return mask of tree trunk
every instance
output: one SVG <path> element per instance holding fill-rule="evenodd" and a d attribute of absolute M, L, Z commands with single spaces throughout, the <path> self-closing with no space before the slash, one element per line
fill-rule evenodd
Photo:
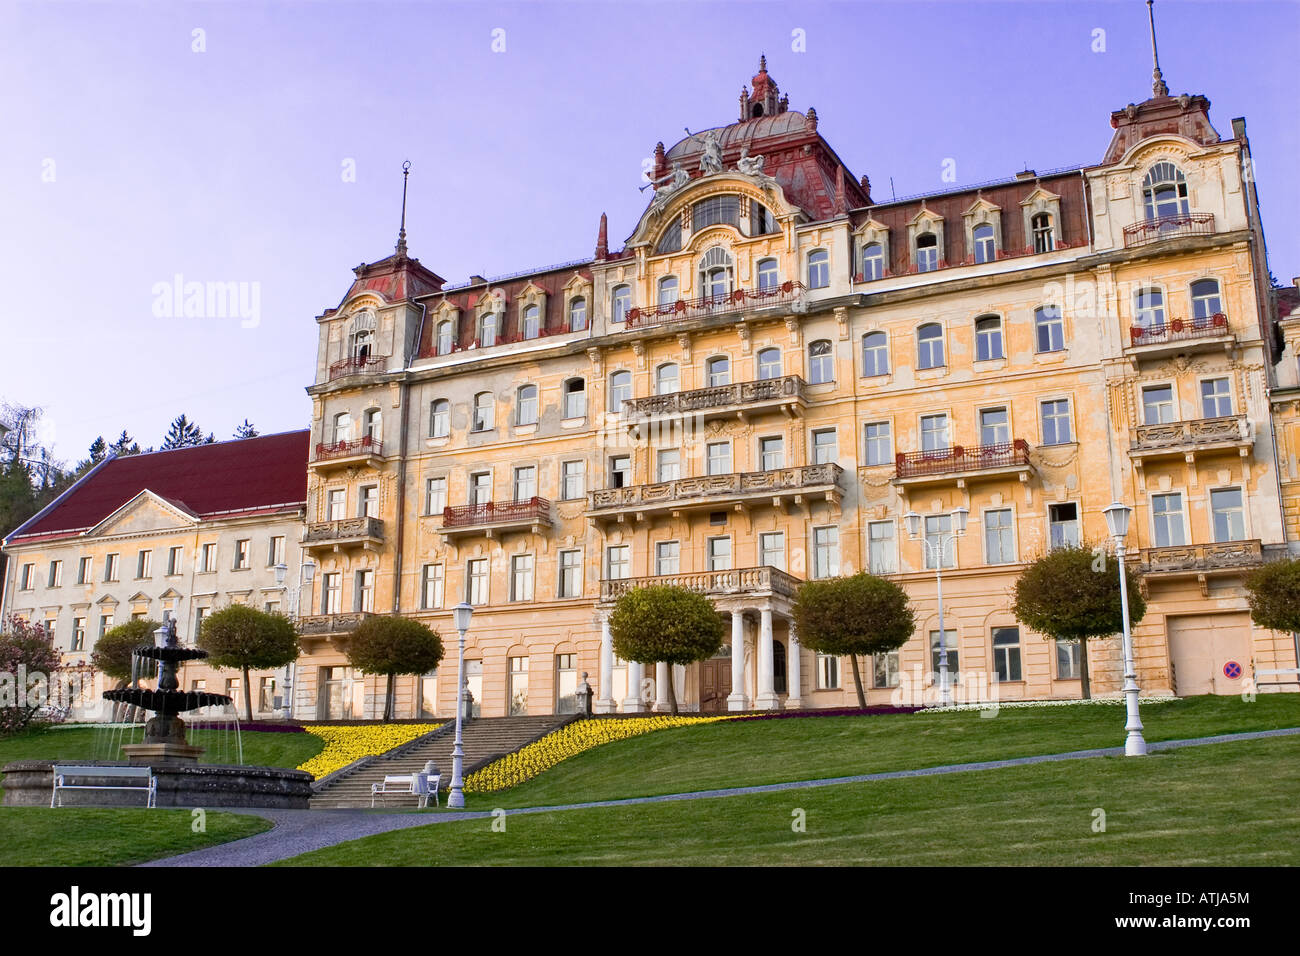
<path fill-rule="evenodd" d="M 246 665 L 243 669 L 243 687 L 246 716 L 246 721 L 252 723 L 251 698 L 251 692 L 249 668 Z"/>
<path fill-rule="evenodd" d="M 853 653 L 850 657 L 856 690 L 860 709 L 865 710 L 867 706 L 861 677 L 858 656 Z"/>
<path fill-rule="evenodd" d="M 675 692 L 674 667 L 671 663 L 668 666 L 668 676 L 667 687 L 671 713 L 676 716 L 679 712 L 678 705 Z"/>
<path fill-rule="evenodd" d="M 388 722 L 392 720 L 393 714 L 393 701 L 395 690 L 395 674 L 387 674 L 386 695 L 383 721 Z"/>
<path fill-rule="evenodd" d="M 1089 668 L 1088 643 L 1086 638 L 1079 639 L 1080 651 L 1080 664 L 1081 698 L 1085 700 L 1091 699 Z"/>

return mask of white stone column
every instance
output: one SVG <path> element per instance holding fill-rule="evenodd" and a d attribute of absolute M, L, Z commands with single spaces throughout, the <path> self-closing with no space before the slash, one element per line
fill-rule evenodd
<path fill-rule="evenodd" d="M 643 665 L 633 661 L 627 661 L 627 695 L 623 703 L 623 712 L 627 713 L 642 712 L 645 708 L 641 697 L 643 670 Z"/>
<path fill-rule="evenodd" d="M 788 694 L 785 706 L 789 709 L 798 709 L 802 707 L 801 688 L 801 650 L 794 622 L 790 620 L 788 627 L 788 648 L 787 661 L 788 683 Z"/>
<path fill-rule="evenodd" d="M 749 704 L 744 687 L 744 621 L 742 612 L 733 610 L 731 614 L 731 679 L 732 689 L 727 699 L 728 711 L 743 711 L 748 709 Z"/>
<path fill-rule="evenodd" d="M 652 708 L 654 712 L 666 712 L 670 710 L 668 682 L 670 678 L 670 666 L 665 662 L 657 662 L 655 666 L 655 696 L 654 703 Z"/>
<path fill-rule="evenodd" d="M 758 647 L 757 693 L 754 707 L 762 710 L 778 708 L 780 704 L 779 699 L 774 690 L 774 666 L 772 612 L 768 606 L 760 610 L 760 629 Z"/>
<path fill-rule="evenodd" d="M 593 708 L 595 713 L 609 714 L 616 711 L 616 703 L 612 695 L 613 654 L 612 639 L 608 617 L 601 617 L 601 640 L 599 662 L 599 697 L 595 702 Z"/>

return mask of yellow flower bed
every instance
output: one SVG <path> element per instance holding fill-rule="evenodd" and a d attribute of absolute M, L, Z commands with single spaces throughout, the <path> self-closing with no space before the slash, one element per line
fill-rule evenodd
<path fill-rule="evenodd" d="M 407 743 L 416 738 L 437 729 L 441 724 L 420 724 L 343 726 L 325 725 L 304 727 L 305 731 L 324 740 L 325 746 L 319 754 L 302 764 L 296 769 L 308 772 L 318 779 L 344 767 L 362 757 L 381 754 Z"/>
<path fill-rule="evenodd" d="M 659 715 L 644 718 L 604 719 L 585 719 L 569 724 L 514 753 L 509 754 L 471 774 L 465 781 L 464 790 L 468 793 L 490 793 L 507 789 L 534 777 L 564 760 L 603 744 L 664 729 L 716 722 L 733 718 L 725 715 L 708 717 Z"/>

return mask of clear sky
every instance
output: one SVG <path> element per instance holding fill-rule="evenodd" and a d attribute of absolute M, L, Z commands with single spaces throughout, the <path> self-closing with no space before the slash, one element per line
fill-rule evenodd
<path fill-rule="evenodd" d="M 402 160 L 413 162 L 407 222 L 411 254 L 451 282 L 590 256 L 601 211 L 609 212 L 612 246 L 630 234 L 647 197 L 636 188 L 655 143 L 736 120 L 738 95 L 763 52 L 792 109 L 817 108 L 820 131 L 855 173 L 870 175 L 876 197 L 939 189 L 945 160 L 954 160 L 958 185 L 1099 160 L 1110 138 L 1109 112 L 1150 96 L 1150 48 L 1143 0 L 1006 2 L 440 3 L 16 3 L 0 0 L 0 275 L 8 292 L 0 306 L 0 400 L 44 406 L 56 456 L 74 462 L 95 437 L 129 429 L 142 444 L 159 444 L 170 419 L 182 411 L 223 439 L 247 416 L 264 432 L 306 427 L 319 312 L 340 302 L 356 264 L 391 254 L 399 214 Z M 1156 5 L 1161 66 L 1172 93 L 1205 93 L 1219 134 L 1230 137 L 1232 117 L 1248 118 L 1273 274 L 1284 283 L 1300 272 L 1300 2 L 1161 0 Z M 243 283 L 257 319 L 169 314 L 163 292 L 180 274 L 185 282 Z"/>

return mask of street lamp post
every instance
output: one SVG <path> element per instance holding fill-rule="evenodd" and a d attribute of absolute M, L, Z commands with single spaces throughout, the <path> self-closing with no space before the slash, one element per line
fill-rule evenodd
<path fill-rule="evenodd" d="M 947 545 L 957 539 L 965 534 L 969 510 L 962 505 L 950 511 L 952 529 L 949 533 L 938 535 L 934 543 L 921 534 L 921 515 L 911 509 L 904 517 L 909 537 L 922 543 L 925 554 L 933 560 L 936 571 L 936 585 L 938 612 L 939 646 L 939 670 L 941 706 L 952 706 L 952 700 L 948 667 L 942 584 L 942 567 Z"/>
<path fill-rule="evenodd" d="M 314 580 L 315 564 L 310 562 L 300 563 L 300 572 L 298 586 L 291 590 L 285 583 L 288 569 L 286 564 L 280 563 L 274 566 L 276 584 L 285 595 L 287 615 L 296 623 L 299 616 L 300 595 L 305 583 L 310 583 Z M 285 668 L 284 696 L 281 710 L 283 718 L 287 720 L 293 719 L 293 688 L 295 663 L 290 662 Z"/>
<path fill-rule="evenodd" d="M 1139 687 L 1137 682 L 1131 631 L 1125 567 L 1125 540 L 1128 530 L 1132 509 L 1122 503 L 1114 502 L 1104 512 L 1110 534 L 1115 544 L 1119 570 L 1123 633 L 1124 675 L 1123 691 L 1126 699 L 1126 728 L 1125 752 L 1126 756 L 1139 756 L 1148 753 L 1139 711 Z"/>
<path fill-rule="evenodd" d="M 473 613 L 473 606 L 463 601 L 454 608 L 454 624 L 459 636 L 456 707 L 456 732 L 453 753 L 453 768 L 447 803 L 448 808 L 463 808 L 465 804 L 463 792 L 463 762 L 462 725 L 464 706 L 464 664 L 465 638 Z"/>

